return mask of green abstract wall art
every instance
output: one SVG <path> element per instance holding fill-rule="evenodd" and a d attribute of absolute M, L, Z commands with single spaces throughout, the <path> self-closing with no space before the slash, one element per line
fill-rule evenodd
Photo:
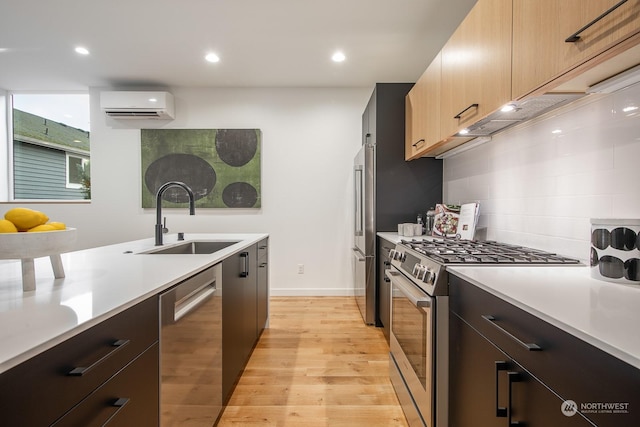
<path fill-rule="evenodd" d="M 188 185 L 194 192 L 197 208 L 261 208 L 261 131 L 257 129 L 141 129 L 142 208 L 154 208 L 156 204 L 156 196 L 158 188 L 168 181 L 181 181 Z M 188 201 L 188 196 L 183 189 L 173 187 L 164 192 L 163 199 L 163 207 L 183 207 Z"/>

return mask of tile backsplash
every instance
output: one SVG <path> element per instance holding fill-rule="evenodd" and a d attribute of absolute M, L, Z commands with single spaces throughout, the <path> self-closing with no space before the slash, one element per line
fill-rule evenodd
<path fill-rule="evenodd" d="M 443 194 L 445 202 L 455 204 L 476 201 L 480 203 L 479 227 L 486 227 L 487 239 L 529 246 L 587 260 L 589 256 L 591 218 L 640 218 L 640 83 L 612 94 L 599 94 L 589 95 L 567 106 L 493 136 L 491 141 L 446 159 L 444 163 Z"/>

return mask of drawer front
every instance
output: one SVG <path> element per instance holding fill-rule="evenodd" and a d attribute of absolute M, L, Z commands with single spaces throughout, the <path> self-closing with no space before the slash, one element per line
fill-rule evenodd
<path fill-rule="evenodd" d="M 97 389 L 54 424 L 53 427 L 68 427 L 81 426 L 85 427 L 102 426 L 108 423 L 109 427 L 121 426 L 126 427 L 155 427 L 159 425 L 159 357 L 158 344 L 156 343 L 117 374 Z"/>
<path fill-rule="evenodd" d="M 157 298 L 153 297 L 81 333 L 0 375 L 0 412 L 6 425 L 49 425 L 135 358 L 158 340 L 158 307 Z M 84 372 L 80 368 L 90 368 Z"/>
<path fill-rule="evenodd" d="M 564 399 L 569 399 L 579 403 L 628 403 L 628 414 L 588 413 L 584 415 L 599 425 L 640 425 L 640 370 L 620 360 L 574 336 L 455 276 L 450 274 L 450 309 L 477 331 Z"/>

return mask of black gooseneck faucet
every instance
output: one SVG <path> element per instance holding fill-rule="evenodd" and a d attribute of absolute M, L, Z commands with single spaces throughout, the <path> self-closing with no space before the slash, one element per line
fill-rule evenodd
<path fill-rule="evenodd" d="M 189 211 L 190 215 L 195 215 L 195 200 L 193 192 L 190 187 L 182 182 L 176 181 L 169 181 L 161 186 L 158 190 L 156 196 L 156 211 L 155 240 L 155 246 L 159 246 L 163 245 L 163 235 L 162 212 L 161 214 L 162 206 L 162 196 L 167 189 L 173 187 L 181 187 L 187 192 L 189 199 Z"/>

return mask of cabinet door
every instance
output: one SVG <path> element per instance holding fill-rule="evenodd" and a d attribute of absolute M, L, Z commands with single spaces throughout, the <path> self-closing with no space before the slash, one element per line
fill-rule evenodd
<path fill-rule="evenodd" d="M 570 417 L 563 414 L 562 409 L 563 401 L 553 392 L 511 359 L 456 315 L 451 312 L 450 317 L 450 382 L 449 423 L 450 427 L 466 427 L 470 426 L 499 427 L 514 425 L 525 425 L 529 427 L 547 427 L 552 426 L 575 427 L 594 427 L 578 413 Z"/>
<path fill-rule="evenodd" d="M 506 375 L 498 375 L 496 362 L 506 362 L 506 356 L 478 334 L 455 314 L 450 314 L 450 344 L 449 427 L 461 427 L 478 426 L 489 427 L 497 425 L 506 426 L 506 420 L 497 417 L 498 407 L 506 407 L 507 403 L 505 394 L 498 395 L 498 389 L 503 391 L 507 389 Z"/>
<path fill-rule="evenodd" d="M 227 398 L 233 389 L 234 383 L 244 368 L 257 337 L 257 273 L 257 253 L 256 244 L 244 250 L 231 256 L 222 262 L 223 279 L 222 283 L 223 297 L 223 400 Z"/>
<path fill-rule="evenodd" d="M 410 160 L 416 158 L 429 151 L 431 147 L 440 141 L 440 107 L 441 53 L 438 54 L 419 79 L 406 97 L 406 126 L 405 159 Z"/>
<path fill-rule="evenodd" d="M 512 27 L 512 0 L 479 0 L 443 48 L 442 53 L 441 126 L 441 139 L 447 138 L 498 109 L 511 100 L 511 49 Z"/>
<path fill-rule="evenodd" d="M 513 98 L 520 98 L 621 42 L 640 31 L 640 0 L 630 0 L 603 17 L 580 33 L 579 39 L 573 42 L 566 42 L 567 38 L 596 19 L 611 8 L 618 4 L 621 0 L 513 0 Z"/>
<path fill-rule="evenodd" d="M 223 402 L 228 398 L 232 391 L 236 379 L 244 367 L 243 344 L 242 338 L 244 330 L 243 316 L 244 300 L 243 280 L 240 276 L 243 267 L 239 254 L 231 256 L 223 261 L 222 269 L 223 273 L 222 287 L 223 301 L 223 333 Z"/>

